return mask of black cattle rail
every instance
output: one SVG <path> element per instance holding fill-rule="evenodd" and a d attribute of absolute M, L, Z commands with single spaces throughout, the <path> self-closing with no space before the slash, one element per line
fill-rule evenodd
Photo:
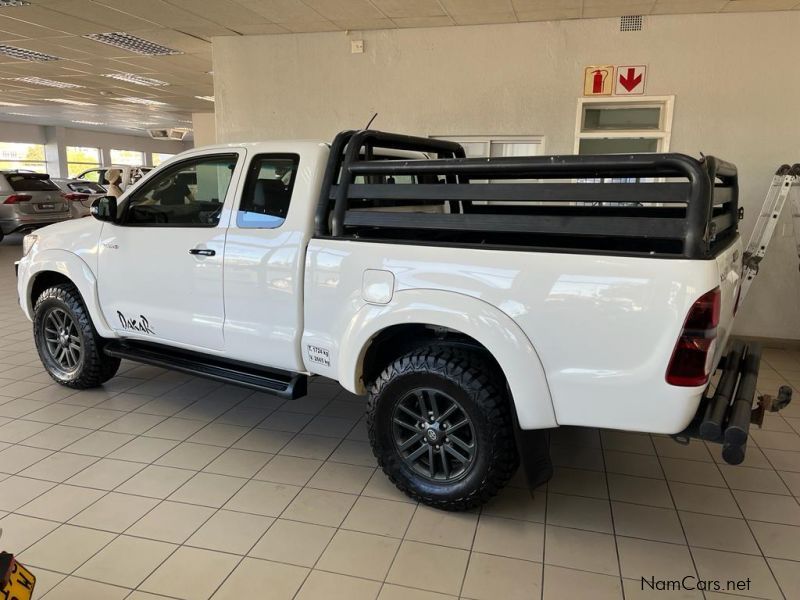
<path fill-rule="evenodd" d="M 316 215 L 316 237 L 350 238 L 368 241 L 572 252 L 597 252 L 702 259 L 712 258 L 735 237 L 738 229 L 738 179 L 735 165 L 710 156 L 699 159 L 676 153 L 558 156 L 467 158 L 462 147 L 454 142 L 367 130 L 342 132 L 333 140 Z M 397 158 L 391 150 L 424 152 L 428 158 Z M 602 182 L 608 179 L 627 179 L 633 182 Z"/>

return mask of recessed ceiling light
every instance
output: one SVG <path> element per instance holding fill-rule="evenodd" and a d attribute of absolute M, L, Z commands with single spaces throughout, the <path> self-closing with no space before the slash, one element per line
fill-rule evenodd
<path fill-rule="evenodd" d="M 142 55 L 157 56 L 183 54 L 183 52 L 140 38 L 124 32 L 111 32 L 107 33 L 97 33 L 84 35 L 83 37 Z"/>
<path fill-rule="evenodd" d="M 78 106 L 95 106 L 97 105 L 92 103 L 70 99 L 60 98 L 46 98 L 45 100 L 50 102 L 73 105 Z"/>
<path fill-rule="evenodd" d="M 73 120 L 70 122 L 74 123 L 88 125 L 93 125 L 97 126 L 106 125 L 106 123 L 86 120 Z"/>
<path fill-rule="evenodd" d="M 17 107 L 21 107 L 26 106 L 28 105 L 17 103 L 4 101 L 0 101 L 0 106 Z"/>
<path fill-rule="evenodd" d="M 215 102 L 215 97 L 213 96 L 193 96 L 197 99 L 203 100 L 211 102 Z"/>
<path fill-rule="evenodd" d="M 136 97 L 119 97 L 115 100 L 136 104 L 151 106 L 165 106 L 167 103 L 155 100 Z"/>
<path fill-rule="evenodd" d="M 165 86 L 169 85 L 167 82 L 152 78 L 145 77 L 131 73 L 110 73 L 108 74 L 103 74 L 100 76 L 134 84 L 151 87 Z"/>
<path fill-rule="evenodd" d="M 5 7 L 26 6 L 30 6 L 30 2 L 26 0 L 0 0 L 0 7 Z"/>
<path fill-rule="evenodd" d="M 8 80 L 25 83 L 29 83 L 42 86 L 67 89 L 82 88 L 83 86 L 77 84 L 58 81 L 32 76 L 25 77 L 8 78 Z"/>
<path fill-rule="evenodd" d="M 0 44 L 0 54 L 5 55 L 20 60 L 39 62 L 43 62 L 60 60 L 60 57 L 13 46 L 2 44 Z"/>

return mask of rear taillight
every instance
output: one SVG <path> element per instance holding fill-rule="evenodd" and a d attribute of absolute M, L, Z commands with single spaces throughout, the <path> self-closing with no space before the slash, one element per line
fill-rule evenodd
<path fill-rule="evenodd" d="M 718 287 L 702 296 L 692 305 L 672 355 L 666 375 L 667 383 L 678 386 L 693 387 L 705 385 L 709 380 L 714 347 L 717 335 L 721 306 L 721 292 Z"/>
<path fill-rule="evenodd" d="M 28 195 L 21 194 L 12 195 L 8 196 L 4 202 L 4 204 L 15 204 L 20 202 L 29 201 L 31 200 L 32 196 Z"/>
<path fill-rule="evenodd" d="M 82 201 L 88 199 L 90 195 L 79 193 L 67 193 L 62 195 L 66 200 L 71 201 Z"/>

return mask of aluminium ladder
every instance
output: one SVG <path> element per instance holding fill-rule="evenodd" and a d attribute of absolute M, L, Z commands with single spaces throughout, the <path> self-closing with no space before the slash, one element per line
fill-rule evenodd
<path fill-rule="evenodd" d="M 768 191 L 759 216 L 743 255 L 743 279 L 740 292 L 739 303 L 741 305 L 750 288 L 755 277 L 758 273 L 760 264 L 766 253 L 767 248 L 777 226 L 781 214 L 794 186 L 800 187 L 800 163 L 791 166 L 783 165 L 776 171 Z M 793 224 L 798 256 L 800 259 L 800 195 L 795 193 L 793 197 Z"/>

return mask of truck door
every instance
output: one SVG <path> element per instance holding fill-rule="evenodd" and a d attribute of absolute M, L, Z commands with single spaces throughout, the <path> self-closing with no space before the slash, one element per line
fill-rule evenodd
<path fill-rule="evenodd" d="M 238 179 L 245 151 L 227 150 L 223 152 L 191 156 L 170 166 L 141 186 L 132 190 L 121 199 L 117 222 L 104 224 L 99 251 L 98 282 L 100 303 L 107 322 L 121 334 L 127 337 L 214 350 L 222 350 L 224 313 L 222 268 L 225 248 L 225 236 L 235 189 L 231 182 Z"/>
<path fill-rule="evenodd" d="M 300 158 L 298 154 L 284 153 L 265 153 L 256 155 L 250 160 L 239 206 L 234 210 L 226 243 L 225 268 L 225 298 L 226 312 L 225 335 L 226 357 L 289 370 L 304 370 L 298 342 L 302 334 L 303 288 L 303 263 L 314 203 L 300 201 L 311 194 L 315 182 L 310 173 L 305 171 L 299 176 Z"/>

